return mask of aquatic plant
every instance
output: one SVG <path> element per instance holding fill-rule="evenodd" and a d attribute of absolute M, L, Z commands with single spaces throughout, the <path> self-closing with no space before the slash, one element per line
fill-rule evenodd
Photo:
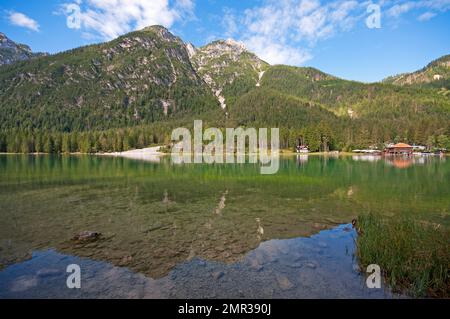
<path fill-rule="evenodd" d="M 450 252 L 449 248 L 450 240 L 450 233 L 447 227 L 437 224 L 421 221 L 405 216 L 388 217 L 375 214 L 368 214 L 360 217 L 358 221 L 360 232 L 357 242 L 357 254 L 363 267 L 372 264 L 378 264 L 381 268 L 387 282 L 394 291 L 408 294 L 417 297 L 450 297 Z"/>

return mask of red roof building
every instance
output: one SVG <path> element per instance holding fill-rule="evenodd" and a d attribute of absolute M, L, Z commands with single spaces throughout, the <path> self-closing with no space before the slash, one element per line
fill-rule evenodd
<path fill-rule="evenodd" d="M 384 150 L 385 154 L 390 155 L 409 155 L 407 156 L 413 155 L 413 146 L 403 143 L 399 143 L 394 145 L 390 145 Z"/>

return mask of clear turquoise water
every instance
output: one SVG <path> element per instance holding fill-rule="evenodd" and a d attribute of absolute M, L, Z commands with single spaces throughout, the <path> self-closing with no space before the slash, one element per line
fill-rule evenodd
<path fill-rule="evenodd" d="M 425 221 L 449 226 L 450 196 L 450 162 L 444 158 L 387 161 L 368 158 L 291 157 L 282 158 L 279 174 L 268 176 L 260 175 L 258 165 L 172 165 L 167 157 L 156 163 L 93 156 L 65 157 L 0 155 L 0 264 L 0 298 L 17 297 L 51 297 L 58 296 L 73 298 L 129 297 L 133 298 L 154 297 L 248 297 L 252 298 L 269 297 L 359 297 L 363 298 L 392 297 L 388 290 L 367 290 L 363 275 L 358 271 L 354 253 L 355 234 L 347 224 L 362 213 L 380 212 L 386 215 L 406 214 Z M 65 265 L 74 262 L 82 265 L 83 285 L 82 290 L 68 290 L 65 285 Z M 88 243 L 78 243 L 71 240 L 74 235 L 85 230 L 102 232 L 101 240 Z"/>

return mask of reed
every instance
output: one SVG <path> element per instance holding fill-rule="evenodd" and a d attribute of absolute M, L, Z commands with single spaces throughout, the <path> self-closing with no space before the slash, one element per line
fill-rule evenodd
<path fill-rule="evenodd" d="M 448 229 L 436 224 L 424 223 L 404 216 L 387 218 L 376 214 L 369 214 L 360 217 L 358 223 L 361 232 L 357 242 L 357 253 L 361 264 L 365 267 L 371 264 L 377 264 L 381 267 L 386 281 L 395 292 L 405 293 L 415 297 L 425 297 L 448 298 L 450 294 L 450 245 L 450 233 Z"/>

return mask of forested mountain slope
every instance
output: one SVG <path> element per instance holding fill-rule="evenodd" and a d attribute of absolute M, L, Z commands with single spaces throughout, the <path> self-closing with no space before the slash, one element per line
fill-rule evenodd
<path fill-rule="evenodd" d="M 216 41 L 201 48 L 195 50 L 195 54 L 192 57 L 193 64 L 199 74 L 211 88 L 221 103 L 222 108 L 231 107 L 240 96 L 260 85 L 260 80 L 270 65 L 260 59 L 254 54 L 248 51 L 243 44 L 229 39 L 225 41 Z"/>
<path fill-rule="evenodd" d="M 423 68 L 415 72 L 402 74 L 390 77 L 384 80 L 385 83 L 391 83 L 396 85 L 407 86 L 407 85 L 412 86 L 430 88 L 435 88 L 438 90 L 439 94 L 449 96 L 450 92 L 450 55 L 446 55 L 433 61 Z"/>
<path fill-rule="evenodd" d="M 231 40 L 214 42 L 201 48 L 193 48 L 161 26 L 153 26 L 120 37 L 110 42 L 79 48 L 52 56 L 47 56 L 0 67 L 0 151 L 106 151 L 142 147 L 152 143 L 169 143 L 172 128 L 179 126 L 192 126 L 193 119 L 204 119 L 207 126 L 230 127 L 242 126 L 280 127 L 283 147 L 293 147 L 301 137 L 314 150 L 349 149 L 372 146 L 392 141 L 427 144 L 431 147 L 450 147 L 450 98 L 429 82 L 404 85 L 397 81 L 368 84 L 340 79 L 316 69 L 278 65 L 271 66 L 246 49 L 242 44 Z M 442 57 L 423 70 L 445 68 L 447 57 Z"/>
<path fill-rule="evenodd" d="M 143 30 L 131 33 L 107 43 L 79 48 L 59 54 L 26 61 L 3 67 L 0 73 L 0 124 L 2 129 L 20 127 L 26 129 L 36 128 L 56 131 L 96 130 L 125 127 L 151 123 L 186 114 L 199 113 L 218 108 L 218 103 L 208 87 L 192 67 L 185 43 L 162 27 L 150 27 Z"/>

